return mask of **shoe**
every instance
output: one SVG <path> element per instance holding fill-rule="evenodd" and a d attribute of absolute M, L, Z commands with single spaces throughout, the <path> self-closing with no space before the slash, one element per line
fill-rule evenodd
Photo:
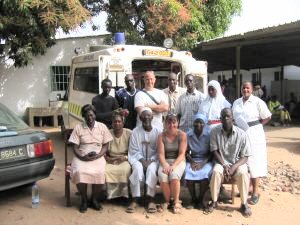
<path fill-rule="evenodd" d="M 79 209 L 80 213 L 85 213 L 87 210 L 88 206 L 87 202 L 87 198 L 86 197 L 82 197 L 81 199 L 81 203 Z"/>
<path fill-rule="evenodd" d="M 182 206 L 180 202 L 178 202 L 174 204 L 173 213 L 176 214 L 180 214 L 182 209 Z"/>
<path fill-rule="evenodd" d="M 210 202 L 207 206 L 207 208 L 206 206 L 203 213 L 207 215 L 212 213 L 217 206 L 217 202 Z"/>
<path fill-rule="evenodd" d="M 240 209 L 243 216 L 246 217 L 250 217 L 252 214 L 251 208 L 246 204 L 242 204 Z"/>
<path fill-rule="evenodd" d="M 136 201 L 132 201 L 126 210 L 127 213 L 134 213 L 137 207 L 137 202 Z"/>
<path fill-rule="evenodd" d="M 147 212 L 150 213 L 156 213 L 157 211 L 157 210 L 156 206 L 154 202 L 149 202 L 147 209 Z"/>
<path fill-rule="evenodd" d="M 254 205 L 255 205 L 259 202 L 260 194 L 256 195 L 252 195 L 249 201 L 249 204 Z"/>
<path fill-rule="evenodd" d="M 103 210 L 103 208 L 99 202 L 94 198 L 93 198 L 91 202 L 91 208 L 92 208 L 97 211 L 99 211 Z"/>

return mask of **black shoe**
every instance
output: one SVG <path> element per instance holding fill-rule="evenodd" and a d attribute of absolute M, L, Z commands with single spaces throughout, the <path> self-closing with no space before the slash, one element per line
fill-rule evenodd
<path fill-rule="evenodd" d="M 99 202 L 95 199 L 93 198 L 91 202 L 91 207 L 97 211 L 103 210 L 103 208 Z"/>
<path fill-rule="evenodd" d="M 87 198 L 81 198 L 81 203 L 79 209 L 80 213 L 85 213 L 87 210 L 88 206 L 87 202 Z"/>

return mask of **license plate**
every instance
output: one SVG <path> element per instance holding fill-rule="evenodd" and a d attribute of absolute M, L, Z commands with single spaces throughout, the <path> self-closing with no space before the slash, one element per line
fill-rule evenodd
<path fill-rule="evenodd" d="M 0 161 L 14 160 L 23 159 L 21 158 L 26 158 L 27 154 L 26 153 L 26 148 L 24 146 L 20 146 L 18 147 L 9 148 L 1 149 L 0 152 Z"/>

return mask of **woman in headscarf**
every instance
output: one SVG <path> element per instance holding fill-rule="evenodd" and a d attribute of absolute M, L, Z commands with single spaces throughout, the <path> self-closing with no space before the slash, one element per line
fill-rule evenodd
<path fill-rule="evenodd" d="M 203 130 L 204 130 L 206 122 L 206 116 L 202 114 L 198 113 L 193 117 L 193 129 L 187 133 L 188 147 L 186 158 L 187 158 L 187 165 L 185 169 L 185 179 L 187 182 L 187 186 L 192 198 L 192 203 L 186 208 L 190 209 L 196 207 L 200 202 L 201 204 L 204 194 L 208 188 L 209 184 L 209 180 L 212 172 L 212 166 L 210 148 L 210 139 L 208 134 L 204 134 Z M 199 198 L 196 197 L 195 183 L 200 183 L 200 191 Z"/>
<path fill-rule="evenodd" d="M 208 122 L 207 121 L 207 126 L 205 126 L 205 133 L 209 134 L 212 128 L 217 125 L 221 123 L 220 118 L 220 114 L 222 109 L 225 108 L 230 108 L 231 104 L 226 100 L 222 92 L 222 90 L 219 82 L 215 80 L 211 80 L 208 84 L 208 94 L 204 101 L 202 101 L 199 107 L 198 113 L 204 114 L 205 115 Z"/>

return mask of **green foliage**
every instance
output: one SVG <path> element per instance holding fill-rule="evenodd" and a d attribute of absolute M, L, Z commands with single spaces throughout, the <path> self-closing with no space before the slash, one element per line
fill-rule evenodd
<path fill-rule="evenodd" d="M 13 60 L 16 67 L 26 66 L 27 64 L 31 62 L 32 57 L 40 54 L 43 55 L 49 47 L 55 44 L 55 36 L 56 30 L 60 27 L 66 32 L 76 27 L 81 24 L 86 20 L 90 18 L 90 12 L 83 7 L 78 0 L 69 0 L 65 1 L 57 0 L 2 0 L 0 3 L 0 39 L 5 41 L 6 49 L 2 44 L 0 48 L 0 57 L 7 57 Z"/>
<path fill-rule="evenodd" d="M 104 9 L 108 14 L 107 29 L 112 33 L 123 31 L 126 32 L 127 39 L 127 43 L 132 44 L 138 44 L 161 45 L 165 37 L 172 37 L 175 41 L 175 46 L 179 49 L 190 49 L 194 47 L 197 42 L 214 38 L 223 34 L 228 28 L 230 24 L 232 16 L 239 13 L 241 9 L 241 0 L 148 0 L 144 1 L 136 0 L 110 0 L 105 3 Z"/>

